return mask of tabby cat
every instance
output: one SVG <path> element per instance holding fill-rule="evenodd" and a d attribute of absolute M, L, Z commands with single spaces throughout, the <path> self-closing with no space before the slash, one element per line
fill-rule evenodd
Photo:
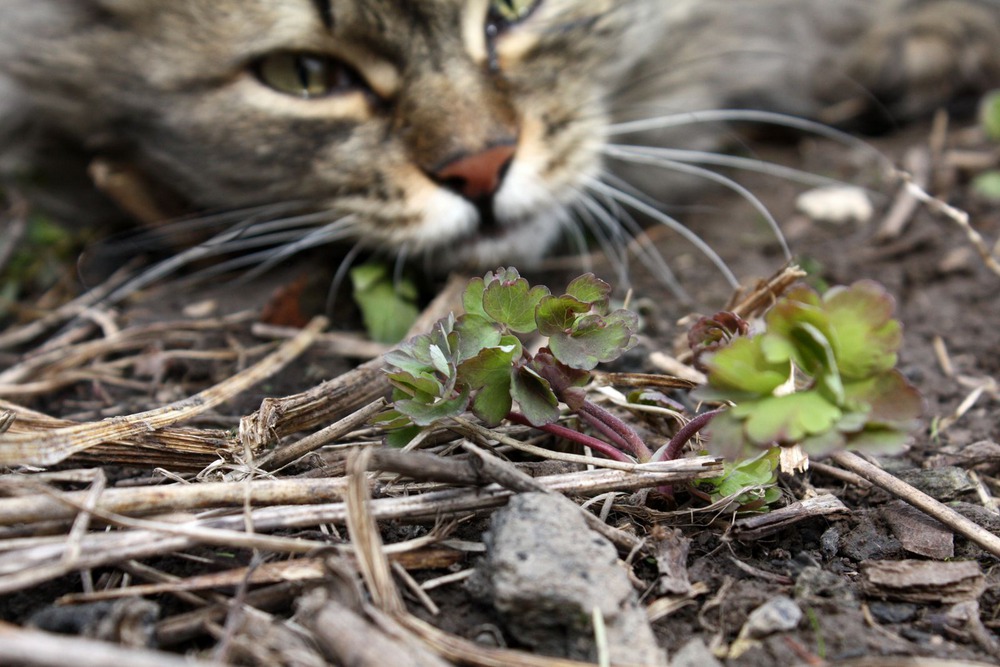
<path fill-rule="evenodd" d="M 262 225 L 261 242 L 297 249 L 338 239 L 443 264 L 484 265 L 537 258 L 566 230 L 618 237 L 617 204 L 637 203 L 634 186 L 660 193 L 665 169 L 691 154 L 663 154 L 653 166 L 647 146 L 713 150 L 725 115 L 699 113 L 719 109 L 755 109 L 820 119 L 874 112 L 898 119 L 928 112 L 946 100 L 1000 83 L 1000 0 L 4 0 L 0 12 L 0 166 L 4 184 L 71 221 L 107 216 L 109 202 L 138 216 L 152 218 L 199 211 L 228 210 Z"/>

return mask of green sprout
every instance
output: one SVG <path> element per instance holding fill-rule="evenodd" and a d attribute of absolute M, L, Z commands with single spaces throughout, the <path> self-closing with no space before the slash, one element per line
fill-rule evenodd
<path fill-rule="evenodd" d="M 717 477 L 700 480 L 691 490 L 692 493 L 714 503 L 731 497 L 740 512 L 767 511 L 770 505 L 780 499 L 781 492 L 777 485 L 780 449 L 776 447 L 768 450 L 760 451 L 756 456 L 735 462 L 725 461 L 723 473 Z"/>
<path fill-rule="evenodd" d="M 844 448 L 887 450 L 903 444 L 916 424 L 922 408 L 921 396 L 895 368 L 901 340 L 901 325 L 893 317 L 894 301 L 882 286 L 870 281 L 860 281 L 849 287 L 832 288 L 822 297 L 808 287 L 796 288 L 778 301 L 765 317 L 765 331 L 751 337 L 736 337 L 728 346 L 707 355 L 708 383 L 693 394 L 700 399 L 732 404 L 714 418 L 708 428 L 712 450 L 731 458 L 776 446 L 800 446 L 806 453 L 817 455 Z"/>
<path fill-rule="evenodd" d="M 505 419 L 526 424 L 578 441 L 615 460 L 649 460 L 653 454 L 632 428 L 603 408 L 588 401 L 583 389 L 597 365 L 615 360 L 636 344 L 637 315 L 624 309 L 610 310 L 610 285 L 588 273 L 572 281 L 562 296 L 555 296 L 544 286 L 533 287 L 512 268 L 500 268 L 470 282 L 463 296 L 465 315 L 440 319 L 430 333 L 414 337 L 386 355 L 388 380 L 394 388 L 394 409 L 381 417 L 387 427 L 399 433 L 390 442 L 405 441 L 420 428 L 471 409 L 480 420 L 493 427 Z M 610 442 L 600 440 L 555 424 L 560 415 L 560 400 Z M 547 345 L 531 355 L 518 337 L 536 333 L 548 338 Z"/>
<path fill-rule="evenodd" d="M 377 342 L 391 344 L 401 341 L 417 318 L 419 313 L 416 303 L 418 290 L 412 281 L 404 279 L 394 280 L 390 268 L 385 264 L 373 261 L 351 269 L 350 276 L 353 288 L 353 298 L 361 313 L 365 327 L 370 337 Z"/>

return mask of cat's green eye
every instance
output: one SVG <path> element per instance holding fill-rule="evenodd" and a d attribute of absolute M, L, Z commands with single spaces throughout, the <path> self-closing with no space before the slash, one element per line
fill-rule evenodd
<path fill-rule="evenodd" d="M 336 59 L 324 55 L 311 53 L 277 52 L 264 57 L 256 63 L 255 70 L 258 77 L 264 84 L 279 92 L 304 99 L 314 99 L 346 92 L 356 89 L 363 84 L 360 76 L 351 68 Z"/>
<path fill-rule="evenodd" d="M 517 22 L 527 17 L 535 8 L 539 4 L 540 0 L 491 0 L 490 7 L 490 14 L 501 21 L 509 25 Z"/>

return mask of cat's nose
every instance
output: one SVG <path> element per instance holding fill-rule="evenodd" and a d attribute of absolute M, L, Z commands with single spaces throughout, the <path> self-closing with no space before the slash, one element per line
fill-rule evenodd
<path fill-rule="evenodd" d="M 472 202 L 478 203 L 489 199 L 499 190 L 516 150 L 516 146 L 512 143 L 494 146 L 479 152 L 461 156 L 432 171 L 430 176 L 440 184 L 456 192 Z"/>

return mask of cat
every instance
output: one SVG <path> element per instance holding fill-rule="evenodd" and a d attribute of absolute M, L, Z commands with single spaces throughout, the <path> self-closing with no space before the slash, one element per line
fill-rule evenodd
<path fill-rule="evenodd" d="M 651 158 L 642 146 L 715 151 L 726 134 L 719 120 L 752 116 L 703 113 L 721 109 L 761 110 L 805 118 L 842 120 L 867 114 L 902 120 L 927 113 L 950 99 L 1000 84 L 1000 0 L 71 0 L 5 0 L 0 14 L 0 173 L 7 188 L 26 194 L 36 205 L 72 222 L 110 216 L 114 207 L 148 219 L 201 211 L 236 211 L 228 220 L 254 220 L 263 257 L 335 240 L 405 257 L 424 257 L 435 267 L 532 262 L 566 232 L 581 238 L 580 228 L 616 243 L 638 230 L 617 208 L 645 202 L 633 187 L 666 200 L 667 168 L 684 158 Z"/>

